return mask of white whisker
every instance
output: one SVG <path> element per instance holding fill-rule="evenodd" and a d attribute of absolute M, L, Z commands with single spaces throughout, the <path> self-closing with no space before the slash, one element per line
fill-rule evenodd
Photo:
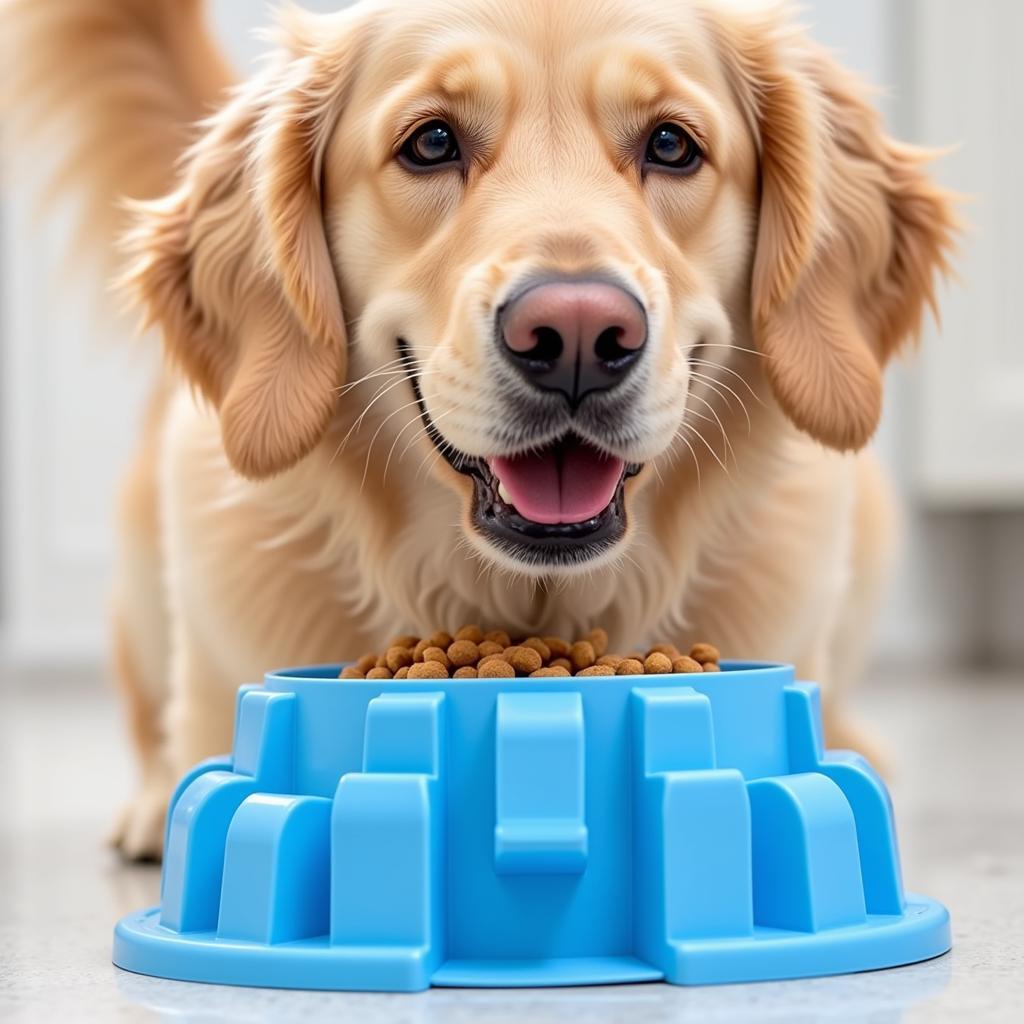
<path fill-rule="evenodd" d="M 331 459 L 332 463 L 341 453 L 352 435 L 360 426 L 372 407 L 389 392 L 403 383 L 407 380 L 411 381 L 411 376 L 407 372 L 402 378 L 390 381 L 379 387 L 372 398 L 349 428 L 339 444 Z M 417 374 L 418 378 L 424 374 Z"/>
<path fill-rule="evenodd" d="M 730 343 L 710 343 L 702 341 L 694 347 L 698 350 L 704 348 L 725 348 L 730 350 L 749 354 L 768 359 L 772 357 L 768 354 L 754 349 L 748 348 Z"/>
<path fill-rule="evenodd" d="M 731 475 L 728 468 L 704 437 L 702 433 L 697 428 L 685 423 L 696 437 L 707 449 L 725 473 L 727 478 L 731 479 Z"/>
<path fill-rule="evenodd" d="M 429 436 L 429 432 L 432 426 L 443 420 L 457 410 L 452 408 L 431 419 L 430 424 L 421 424 L 420 428 L 415 432 L 406 444 L 397 461 L 401 463 L 411 447 L 417 441 L 422 437 Z M 395 447 L 402 434 L 408 428 L 409 424 L 407 424 L 396 438 L 388 457 L 385 467 L 385 480 L 387 472 L 387 466 L 390 462 Z"/>
<path fill-rule="evenodd" d="M 745 386 L 752 396 L 759 404 L 764 405 L 763 401 L 743 375 L 725 365 L 708 360 L 694 359 L 688 360 L 695 365 L 702 365 L 708 367 L 720 369 L 735 377 Z"/>
<path fill-rule="evenodd" d="M 427 463 L 432 457 L 434 461 L 430 462 L 430 469 L 438 461 L 444 459 L 440 450 L 435 447 L 428 451 L 421 461 L 414 478 L 414 482 L 418 483 L 421 475 L 427 466 Z"/>
<path fill-rule="evenodd" d="M 389 467 L 396 448 L 403 435 L 409 427 L 415 424 L 419 421 L 421 424 L 420 429 L 415 432 L 412 437 L 413 442 L 421 433 L 427 430 L 426 425 L 422 423 L 421 417 L 416 418 L 411 418 L 399 431 L 396 435 L 389 450 L 385 463 L 383 474 L 383 481 L 386 486 Z M 401 462 L 401 455 L 398 460 Z"/>
<path fill-rule="evenodd" d="M 357 430 L 372 407 L 391 390 L 400 385 L 406 378 L 400 378 L 399 380 L 391 381 L 379 387 L 374 395 L 351 425 L 337 447 L 331 459 L 331 464 L 342 453 L 353 433 Z"/>
<path fill-rule="evenodd" d="M 700 464 L 699 460 L 693 447 L 688 438 L 684 436 L 679 438 L 686 446 L 693 460 L 698 480 L 698 492 L 702 491 L 702 480 Z"/>
<path fill-rule="evenodd" d="M 726 459 L 731 452 L 734 462 L 736 458 L 735 452 L 722 422 L 712 404 L 702 397 L 691 392 L 690 397 L 700 401 L 710 412 L 718 426 L 722 436 L 726 452 Z M 697 415 L 706 420 L 706 417 L 691 411 L 695 415 Z"/>
<path fill-rule="evenodd" d="M 381 422 L 372 436 L 367 448 L 364 463 L 364 468 L 360 484 L 360 493 L 361 493 L 368 474 L 373 448 L 378 436 L 392 418 L 407 409 L 418 405 L 418 400 L 414 398 L 412 401 L 405 403 L 386 416 Z"/>
<path fill-rule="evenodd" d="M 394 359 L 370 371 L 362 377 L 344 384 L 334 389 L 339 395 L 344 394 L 366 381 L 375 377 L 387 374 L 391 374 L 403 371 L 402 359 Z"/>
<path fill-rule="evenodd" d="M 744 415 L 747 425 L 748 437 L 752 431 L 752 425 L 749 413 L 742 398 L 731 388 L 725 383 L 693 370 L 690 376 L 702 381 L 710 388 L 723 397 L 718 389 L 723 388 L 735 399 Z"/>

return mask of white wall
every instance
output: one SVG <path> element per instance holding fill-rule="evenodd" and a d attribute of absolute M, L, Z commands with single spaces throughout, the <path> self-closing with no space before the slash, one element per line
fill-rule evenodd
<path fill-rule="evenodd" d="M 3 345 L 0 357 L 0 501 L 2 592 L 0 636 L 8 654 L 20 659 L 70 661 L 97 658 L 104 642 L 106 579 L 112 551 L 113 496 L 120 469 L 127 459 L 140 403 L 156 350 L 129 342 L 124 329 L 112 328 L 92 297 L 103 286 L 97 274 L 86 274 L 72 282 L 60 269 L 70 221 L 66 210 L 42 223 L 33 214 L 34 193 L 29 185 L 5 192 L 0 210 L 0 265 Z"/>
<path fill-rule="evenodd" d="M 155 345 L 129 343 L 126 330 L 97 315 L 88 297 L 99 283 L 87 279 L 70 291 L 59 263 L 68 218 L 52 217 L 41 231 L 28 217 L 29 187 L 6 192 L 0 210 L 0 307 L 3 347 L 0 356 L 0 498 L 2 505 L 0 640 L 9 652 L 30 660 L 99 658 L 104 648 L 105 592 L 113 545 L 111 506 L 118 473 L 127 456 Z M 886 417 L 876 444 L 908 506 L 906 551 L 880 625 L 878 650 L 885 657 L 908 660 L 926 653 L 945 658 L 969 656 L 984 648 L 1024 660 L 1024 635 L 1020 610 L 1024 605 L 1024 517 L 1011 511 L 992 514 L 929 507 L 923 499 L 918 469 L 922 447 L 921 368 L 912 364 L 891 371 Z M 925 0 L 818 0 L 803 6 L 812 31 L 848 63 L 888 91 L 879 98 L 883 112 L 899 134 L 915 136 L 920 119 L 914 22 L 935 9 Z M 246 0 L 213 0 L 215 26 L 239 67 L 245 68 L 262 49 L 249 30 L 264 20 L 265 7 Z M 935 344 L 959 345 L 963 339 L 935 337 L 932 331 L 923 359 Z M 305 6 L 327 10 L 341 6 L 333 0 L 305 1 Z M 955 142 L 956 124 L 929 142 Z M 1016 0 L 989 0 L 984 12 Z M 956 75 L 971 74 L 970 65 L 957 64 Z"/>

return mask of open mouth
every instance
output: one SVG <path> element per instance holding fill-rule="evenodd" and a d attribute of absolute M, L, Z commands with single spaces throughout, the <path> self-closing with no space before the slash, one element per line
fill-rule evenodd
<path fill-rule="evenodd" d="M 474 491 L 471 513 L 474 528 L 512 557 L 531 563 L 572 565 L 591 560 L 615 544 L 626 530 L 624 482 L 641 471 L 642 465 L 628 462 L 569 432 L 543 446 L 521 454 L 488 458 L 465 455 L 453 449 L 430 419 L 414 373 L 409 375 L 427 433 L 437 450 L 456 471 L 473 479 Z M 411 362 L 411 355 L 401 342 L 400 353 Z"/>
<path fill-rule="evenodd" d="M 510 554 L 535 561 L 540 557 L 546 562 L 575 563 L 592 558 L 618 541 L 625 531 L 624 481 L 641 468 L 599 450 L 569 433 L 546 447 L 520 456 L 470 460 L 454 468 L 474 478 L 473 525 Z"/>

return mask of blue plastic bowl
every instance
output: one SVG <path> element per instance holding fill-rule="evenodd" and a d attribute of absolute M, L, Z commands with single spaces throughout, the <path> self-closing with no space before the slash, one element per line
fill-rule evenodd
<path fill-rule="evenodd" d="M 950 948 L 948 912 L 939 903 L 903 892 L 891 803 L 880 778 L 858 754 L 823 750 L 817 685 L 795 682 L 791 666 L 731 662 L 720 673 L 697 675 L 403 681 L 337 680 L 339 665 L 284 670 L 240 691 L 233 756 L 199 765 L 179 784 L 169 811 L 161 907 L 124 917 L 115 930 L 113 960 L 124 969 L 168 978 L 247 985 L 325 989 L 416 990 L 428 987 L 565 985 L 657 980 L 687 984 L 790 978 L 889 967 L 937 956 Z"/>

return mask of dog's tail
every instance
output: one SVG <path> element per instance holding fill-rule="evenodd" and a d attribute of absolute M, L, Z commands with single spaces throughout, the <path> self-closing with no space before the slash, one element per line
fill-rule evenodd
<path fill-rule="evenodd" d="M 152 198 L 170 189 L 177 161 L 192 139 L 194 123 L 211 112 L 234 77 L 205 26 L 203 0 L 0 0 L 0 101 L 8 160 L 17 172 L 46 173 L 47 197 L 74 194 L 81 202 L 81 238 L 91 256 L 100 256 L 109 267 L 124 220 L 122 200 Z"/>

